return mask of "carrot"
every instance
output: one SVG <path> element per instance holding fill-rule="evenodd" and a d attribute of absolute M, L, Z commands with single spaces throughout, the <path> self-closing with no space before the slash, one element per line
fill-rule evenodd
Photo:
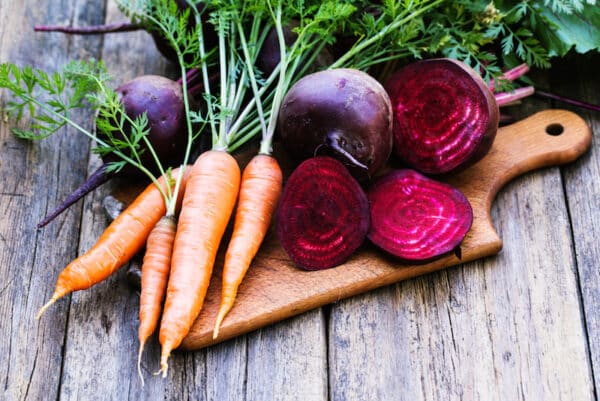
<path fill-rule="evenodd" d="M 158 187 L 153 182 L 135 199 L 133 203 L 118 216 L 106 229 L 92 248 L 65 267 L 58 277 L 54 292 L 50 299 L 40 310 L 37 315 L 37 319 L 57 300 L 74 291 L 86 289 L 104 280 L 134 256 L 143 246 L 150 232 L 166 211 L 165 201 Z M 161 176 L 158 181 L 160 185 L 164 185 L 164 180 Z M 184 185 L 186 177 L 183 177 L 182 187 Z M 177 174 L 175 169 L 172 174 Z"/>
<path fill-rule="evenodd" d="M 171 270 L 168 282 L 166 298 L 160 326 L 159 339 L 161 346 L 161 371 L 166 378 L 169 357 L 172 350 L 180 345 L 201 310 L 208 287 L 218 247 L 231 215 L 238 195 L 240 180 L 240 169 L 235 159 L 225 151 L 211 150 L 201 154 L 191 169 L 185 192 L 172 255 Z"/>
<path fill-rule="evenodd" d="M 173 246 L 176 230 L 175 216 L 167 215 L 162 217 L 148 236 L 141 272 L 141 288 L 139 310 L 139 320 L 138 337 L 139 341 L 138 364 L 138 372 L 142 385 L 144 381 L 141 371 L 141 358 L 145 344 L 158 325 L 162 304 L 165 294 L 170 267 Z"/>
<path fill-rule="evenodd" d="M 267 232 L 282 189 L 282 171 L 276 159 L 270 155 L 258 154 L 252 159 L 243 172 L 241 185 L 233 232 L 226 253 L 222 277 L 222 292 L 220 306 L 212 338 L 217 338 L 220 326 L 225 316 L 233 307 L 238 288 L 243 279 Z"/>

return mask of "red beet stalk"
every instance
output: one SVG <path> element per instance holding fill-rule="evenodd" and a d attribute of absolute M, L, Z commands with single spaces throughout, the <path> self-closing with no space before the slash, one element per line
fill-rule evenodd
<path fill-rule="evenodd" d="M 375 245 L 403 261 L 415 263 L 422 263 L 430 261 L 457 249 L 472 225 L 473 215 L 471 205 L 462 193 L 449 185 L 424 176 L 413 170 L 401 169 L 387 174 L 374 183 L 367 193 L 370 204 L 371 224 L 368 237 Z"/>
<path fill-rule="evenodd" d="M 518 88 L 508 92 L 503 92 L 495 94 L 495 98 L 499 108 L 516 102 L 522 99 L 530 96 L 534 94 L 535 90 L 533 86 L 528 86 L 526 87 Z"/>
<path fill-rule="evenodd" d="M 504 80 L 512 82 L 521 77 L 529 72 L 529 66 L 526 64 L 521 64 L 517 66 L 504 72 L 499 78 L 500 81 Z M 490 90 L 495 91 L 495 81 L 491 79 L 489 86 Z"/>
<path fill-rule="evenodd" d="M 287 181 L 282 194 L 277 214 L 277 233 L 283 248 L 295 264 L 307 270 L 319 270 L 333 267 L 344 263 L 360 246 L 364 242 L 369 226 L 369 207 L 366 195 L 361 187 L 341 162 L 329 156 L 319 156 L 304 161 L 296 168 Z"/>

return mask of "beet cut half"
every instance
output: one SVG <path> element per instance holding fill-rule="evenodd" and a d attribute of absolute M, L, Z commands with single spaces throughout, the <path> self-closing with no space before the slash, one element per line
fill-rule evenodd
<path fill-rule="evenodd" d="M 473 217 L 472 207 L 462 192 L 449 185 L 432 179 L 410 169 L 393 170 L 379 179 L 369 190 L 367 195 L 370 203 L 371 223 L 368 238 L 380 248 L 404 261 L 416 263 L 424 263 L 457 249 L 472 225 Z"/>
<path fill-rule="evenodd" d="M 290 176 L 284 187 L 277 215 L 277 232 L 282 246 L 294 263 L 307 270 L 319 270 L 333 267 L 342 264 L 357 250 L 364 241 L 369 227 L 369 206 L 365 192 L 341 162 L 328 156 L 317 156 L 301 163 Z"/>
<path fill-rule="evenodd" d="M 394 153 L 409 166 L 427 174 L 444 174 L 461 170 L 481 159 L 489 150 L 495 137 L 499 121 L 499 110 L 494 95 L 483 80 L 473 69 L 461 62 L 449 59 L 432 59 L 411 63 L 391 76 L 386 85 L 393 109 Z"/>

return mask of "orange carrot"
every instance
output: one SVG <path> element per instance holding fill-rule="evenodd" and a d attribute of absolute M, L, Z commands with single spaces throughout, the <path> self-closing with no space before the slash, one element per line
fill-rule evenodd
<path fill-rule="evenodd" d="M 40 310 L 37 315 L 38 318 L 57 300 L 74 291 L 85 289 L 104 280 L 134 256 L 143 246 L 150 232 L 166 211 L 165 203 L 159 190 L 155 184 L 150 184 L 135 200 L 132 204 L 121 213 L 107 228 L 93 247 L 66 266 L 63 271 L 59 274 L 54 292 L 51 298 Z M 159 183 L 164 186 L 164 179 L 160 176 Z M 177 170 L 173 170 L 173 176 L 177 175 Z M 184 176 L 182 185 L 186 182 Z"/>
<path fill-rule="evenodd" d="M 170 269 L 171 258 L 176 229 L 176 224 L 174 216 L 167 215 L 162 217 L 148 236 L 141 272 L 141 288 L 139 310 L 139 321 L 138 336 L 139 340 L 138 371 L 142 385 L 144 381 L 141 371 L 141 358 L 145 344 L 157 327 Z"/>
<path fill-rule="evenodd" d="M 180 345 L 201 310 L 209 283 L 218 247 L 235 205 L 239 189 L 240 179 L 240 169 L 235 159 L 225 151 L 211 150 L 201 154 L 191 169 L 185 192 L 174 245 L 166 298 L 159 333 L 159 340 L 161 344 L 161 371 L 166 377 L 168 365 L 167 361 L 172 350 Z"/>
<path fill-rule="evenodd" d="M 243 172 L 233 232 L 226 253 L 222 277 L 222 292 L 220 306 L 212 338 L 217 338 L 220 326 L 225 316 L 233 307 L 238 288 L 243 279 L 267 232 L 282 189 L 282 170 L 274 157 L 264 154 L 259 154 L 252 159 Z"/>

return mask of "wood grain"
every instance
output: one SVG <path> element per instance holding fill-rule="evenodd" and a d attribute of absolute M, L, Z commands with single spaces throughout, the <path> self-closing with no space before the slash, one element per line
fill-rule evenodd
<path fill-rule="evenodd" d="M 596 134 L 590 152 L 576 162 L 564 169 L 564 184 L 570 221 L 571 222 L 575 256 L 584 326 L 588 337 L 588 345 L 596 389 L 600 384 L 600 313 L 600 244 L 600 144 L 597 137 L 600 132 L 600 113 L 578 111 L 589 121 L 592 129 Z M 597 79 L 600 62 L 598 55 L 588 55 L 574 68 L 572 64 L 567 62 L 557 63 L 555 77 L 552 82 L 553 90 L 573 98 L 584 99 L 591 103 L 600 104 L 600 83 Z M 578 76 L 577 85 L 567 83 L 561 78 L 565 76 Z"/>
<path fill-rule="evenodd" d="M 484 159 L 459 175 L 452 177 L 449 182 L 462 190 L 472 204 L 474 211 L 474 222 L 461 247 L 462 259 L 449 255 L 426 265 L 402 265 L 388 258 L 382 257 L 381 253 L 367 246 L 344 265 L 331 269 L 313 272 L 306 272 L 294 267 L 273 237 L 269 237 L 254 262 L 239 291 L 237 303 L 223 323 L 219 339 L 213 340 L 212 333 L 220 289 L 218 272 L 212 281 L 203 310 L 182 346 L 185 349 L 196 349 L 218 342 L 326 304 L 382 286 L 454 265 L 494 254 L 501 249 L 501 241 L 494 229 L 490 216 L 490 208 L 493 198 L 501 187 L 512 178 L 531 170 L 546 166 L 566 163 L 574 160 L 588 149 L 591 142 L 591 132 L 585 121 L 573 113 L 560 110 L 548 110 L 534 115 L 518 123 L 500 129 L 493 147 Z M 560 135 L 549 135 L 552 130 L 562 130 Z"/>
<path fill-rule="evenodd" d="M 49 295 L 57 272 L 64 266 L 64 261 L 76 257 L 81 213 L 81 205 L 74 207 L 58 219 L 53 226 L 41 231 L 35 230 L 36 223 L 77 185 L 86 173 L 89 145 L 89 141 L 68 127 L 62 134 L 37 143 L 18 140 L 10 133 L 10 125 L 2 121 L 0 125 L 1 154 L 0 159 L 1 182 L 0 209 L 3 217 L 0 221 L 0 273 L 3 278 L 0 290 L 0 312 L 2 316 L 0 324 L 0 353 L 4 362 L 0 368 L 0 376 L 3 384 L 0 388 L 0 400 L 30 400 L 57 399 L 60 385 L 60 373 L 67 320 L 68 301 L 56 307 L 54 319 L 39 321 L 34 320 L 35 312 Z M 0 6 L 0 60 L 13 62 L 19 65 L 33 65 L 53 72 L 72 59 L 91 55 L 97 57 L 98 38 L 74 38 L 69 41 L 55 41 L 53 37 L 23 32 L 35 23 L 48 22 L 47 18 L 58 20 L 74 20 L 80 23 L 94 23 L 102 20 L 102 8 L 79 15 L 83 7 L 72 2 L 64 2 L 59 7 L 56 1 L 43 0 L 39 1 L 24 0 L 17 2 L 3 1 Z M 84 112 L 75 116 L 76 123 L 87 124 L 90 115 Z"/>

